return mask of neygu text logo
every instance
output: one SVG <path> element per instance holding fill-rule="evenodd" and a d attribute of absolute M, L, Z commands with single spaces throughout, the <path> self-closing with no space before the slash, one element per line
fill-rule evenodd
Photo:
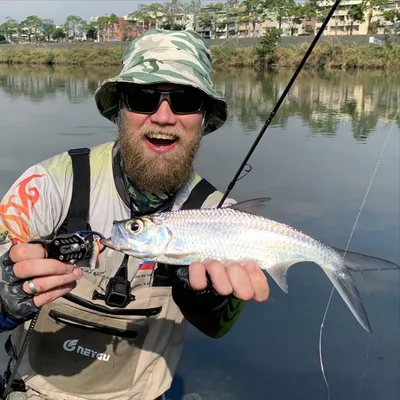
<path fill-rule="evenodd" d="M 17 184 L 13 195 L 12 193 L 7 200 L 7 197 L 0 206 L 0 230 L 6 230 L 13 243 L 22 242 L 26 242 L 30 237 L 30 231 L 29 227 L 30 213 L 39 199 L 39 190 L 33 186 L 28 186 L 34 179 L 43 177 L 44 175 L 34 174 L 27 177 Z"/>

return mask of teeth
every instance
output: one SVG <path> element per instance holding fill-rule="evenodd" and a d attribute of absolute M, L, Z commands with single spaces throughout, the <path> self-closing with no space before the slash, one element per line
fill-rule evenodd
<path fill-rule="evenodd" d="M 145 135 L 149 138 L 162 139 L 168 140 L 172 140 L 176 139 L 176 137 L 172 135 L 164 134 L 154 133 L 150 133 L 152 134 Z"/>

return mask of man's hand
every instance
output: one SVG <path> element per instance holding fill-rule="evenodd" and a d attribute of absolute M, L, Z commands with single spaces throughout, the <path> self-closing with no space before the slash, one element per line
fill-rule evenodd
<path fill-rule="evenodd" d="M 255 264 L 251 262 L 235 263 L 224 265 L 220 262 L 216 260 L 207 260 L 201 263 L 196 261 L 189 266 L 189 281 L 193 290 L 200 291 L 207 288 L 207 279 L 206 272 L 210 277 L 211 281 L 215 291 L 219 294 L 225 296 L 232 294 L 237 298 L 241 300 L 248 300 L 253 299 L 258 302 L 262 302 L 267 300 L 269 296 L 269 287 L 266 276 L 260 268 Z"/>
<path fill-rule="evenodd" d="M 46 259 L 46 253 L 43 247 L 38 244 L 18 244 L 10 248 L 10 252 L 0 258 L 1 273 L 0 286 L 0 295 L 3 302 L 10 317 L 15 320 L 23 320 L 30 317 L 43 305 L 49 303 L 70 292 L 76 285 L 76 281 L 82 277 L 83 273 L 81 269 L 75 267 L 71 264 L 62 262 L 52 259 Z M 33 294 L 28 284 L 29 280 L 32 280 L 34 288 L 37 293 Z"/>
<path fill-rule="evenodd" d="M 81 278 L 83 274 L 81 268 L 75 268 L 71 263 L 63 263 L 59 261 L 51 259 L 45 259 L 46 253 L 43 247 L 37 244 L 19 244 L 11 248 L 10 255 L 10 259 L 15 263 L 13 269 L 15 277 L 26 280 L 22 287 L 25 293 L 30 294 L 31 292 L 28 286 L 27 280 L 32 279 L 37 293 L 34 297 L 34 303 L 38 308 L 66 294 L 75 288 L 77 280 Z"/>

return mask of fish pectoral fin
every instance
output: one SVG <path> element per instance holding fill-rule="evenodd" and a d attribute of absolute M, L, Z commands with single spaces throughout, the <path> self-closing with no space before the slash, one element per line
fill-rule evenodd
<path fill-rule="evenodd" d="M 294 264 L 298 262 L 296 261 L 290 261 L 288 262 L 283 262 L 277 263 L 275 264 L 271 267 L 266 268 L 267 273 L 270 275 L 281 289 L 281 290 L 287 294 L 288 293 L 287 274 L 287 270 Z"/>
<path fill-rule="evenodd" d="M 259 198 L 248 200 L 231 205 L 226 208 L 229 208 L 234 209 L 240 211 L 252 214 L 259 215 L 261 210 L 261 208 L 266 207 L 271 200 L 271 198 L 267 197 L 261 197 L 263 198 Z"/>

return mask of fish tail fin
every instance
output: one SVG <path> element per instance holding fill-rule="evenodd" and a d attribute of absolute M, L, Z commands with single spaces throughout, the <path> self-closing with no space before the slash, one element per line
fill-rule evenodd
<path fill-rule="evenodd" d="M 400 266 L 393 262 L 380 258 L 354 252 L 346 251 L 337 248 L 333 248 L 343 259 L 331 268 L 323 268 L 325 272 L 356 318 L 368 333 L 373 333 L 360 295 L 356 286 L 355 280 L 351 273 L 361 273 L 377 271 L 379 273 L 385 271 L 400 271 Z"/>
<path fill-rule="evenodd" d="M 400 265 L 390 261 L 380 258 L 359 253 L 356 252 L 346 251 L 338 248 L 332 247 L 337 253 L 341 255 L 348 269 L 354 272 L 375 271 L 381 271 L 400 270 Z"/>
<path fill-rule="evenodd" d="M 372 333 L 372 329 L 360 295 L 353 278 L 346 263 L 334 266 L 334 268 L 322 268 L 342 298 L 350 309 L 356 319 L 367 332 Z"/>

